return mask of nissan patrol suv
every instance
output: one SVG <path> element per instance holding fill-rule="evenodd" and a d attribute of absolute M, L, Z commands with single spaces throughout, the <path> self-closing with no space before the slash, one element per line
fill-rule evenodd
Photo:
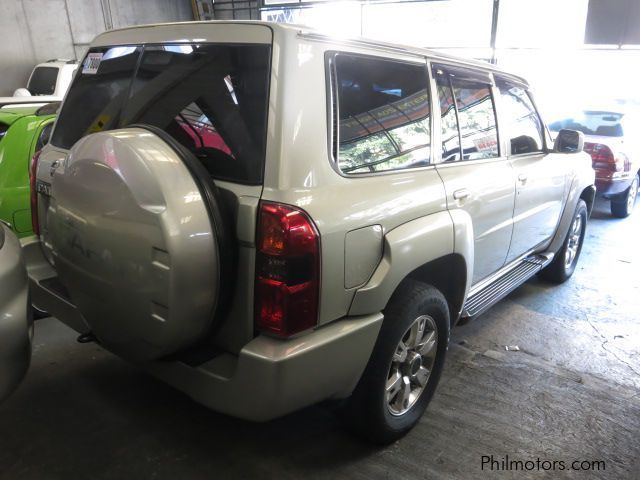
<path fill-rule="evenodd" d="M 80 332 L 80 341 L 95 341 L 218 412 L 263 422 L 325 399 L 343 399 L 347 422 L 364 437 L 377 442 L 393 442 L 417 423 L 432 397 L 441 374 L 451 327 L 478 315 L 536 273 L 556 283 L 570 278 L 576 266 L 594 196 L 594 175 L 580 132 L 562 130 L 553 146 L 525 80 L 483 63 L 456 59 L 426 50 L 360 40 L 336 40 L 300 27 L 254 22 L 200 22 L 144 26 L 107 32 L 94 39 L 64 101 L 49 144 L 34 158 L 33 199 L 35 236 L 22 241 L 35 305 Z"/>

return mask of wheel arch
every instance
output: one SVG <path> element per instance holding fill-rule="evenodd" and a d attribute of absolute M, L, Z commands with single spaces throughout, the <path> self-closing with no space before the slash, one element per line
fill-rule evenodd
<path fill-rule="evenodd" d="M 463 256 L 458 253 L 453 253 L 429 262 L 417 268 L 408 275 L 405 279 L 413 279 L 431 285 L 440 291 L 444 296 L 449 306 L 451 327 L 458 323 L 459 313 L 462 309 L 466 293 L 467 264 Z M 402 288 L 403 282 L 396 288 Z"/>
<path fill-rule="evenodd" d="M 595 186 L 591 185 L 582 190 L 579 198 L 585 201 L 586 205 L 587 205 L 588 217 L 590 217 L 593 209 L 595 200 L 596 190 Z"/>
<path fill-rule="evenodd" d="M 406 223 L 387 233 L 384 238 L 384 253 L 381 261 L 369 281 L 356 292 L 348 315 L 361 315 L 383 310 L 395 292 L 402 288 L 406 279 L 413 279 L 431 285 L 441 291 L 445 297 L 450 309 L 450 317 L 453 325 L 457 322 L 470 285 L 473 260 L 473 231 L 470 217 L 463 211 L 458 215 L 448 211 L 442 211 Z"/>

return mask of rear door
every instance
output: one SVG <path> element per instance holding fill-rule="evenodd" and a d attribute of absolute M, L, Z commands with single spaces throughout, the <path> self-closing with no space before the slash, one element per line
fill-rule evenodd
<path fill-rule="evenodd" d="M 513 235 L 507 261 L 511 261 L 535 248 L 543 248 L 546 241 L 550 240 L 555 231 L 562 211 L 568 170 L 562 156 L 546 150 L 544 128 L 528 91 L 525 86 L 504 78 L 497 77 L 496 81 L 500 96 L 499 107 L 501 131 L 505 137 L 511 163 L 516 180 L 516 191 L 513 218 Z"/>
<path fill-rule="evenodd" d="M 445 185 L 449 210 L 460 209 L 469 215 L 473 224 L 474 238 L 474 260 L 473 283 L 480 281 L 504 266 L 511 239 L 515 181 L 512 166 L 502 153 L 499 143 L 491 76 L 485 72 L 435 64 L 433 69 L 440 106 L 442 161 L 436 167 Z"/>

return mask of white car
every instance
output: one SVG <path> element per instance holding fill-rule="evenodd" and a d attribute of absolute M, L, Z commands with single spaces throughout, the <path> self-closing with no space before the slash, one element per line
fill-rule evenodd
<path fill-rule="evenodd" d="M 55 59 L 36 65 L 29 78 L 26 88 L 22 87 L 15 90 L 12 97 L 0 97 L 0 107 L 7 105 L 24 104 L 43 104 L 56 101 L 61 101 L 66 93 L 78 67 L 78 62 L 75 60 Z"/>

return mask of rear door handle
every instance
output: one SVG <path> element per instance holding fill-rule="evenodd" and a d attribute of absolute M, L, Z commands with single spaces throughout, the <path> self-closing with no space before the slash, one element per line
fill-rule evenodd
<path fill-rule="evenodd" d="M 453 196 L 454 200 L 462 200 L 466 199 L 469 195 L 470 194 L 468 189 L 464 188 L 454 191 Z"/>
<path fill-rule="evenodd" d="M 518 181 L 523 184 L 527 183 L 528 177 L 526 174 L 522 173 L 521 173 L 518 175 Z"/>

